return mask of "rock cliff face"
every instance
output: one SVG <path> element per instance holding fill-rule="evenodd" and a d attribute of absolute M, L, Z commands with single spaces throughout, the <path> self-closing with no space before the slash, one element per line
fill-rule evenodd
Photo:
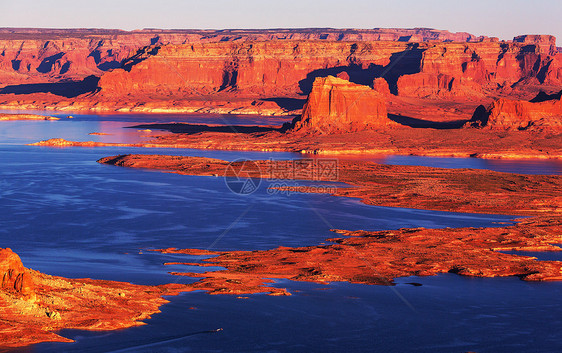
<path fill-rule="evenodd" d="M 428 29 L 407 29 L 339 30 L 329 29 L 227 30 L 223 31 L 199 30 L 146 30 L 129 32 L 106 30 L 24 30 L 0 29 L 0 101 L 5 108 L 24 107 L 28 109 L 83 109 L 117 111 L 172 112 L 227 112 L 273 114 L 298 114 L 305 96 L 309 94 L 316 78 L 330 75 L 344 78 L 354 83 L 369 86 L 390 99 L 394 113 L 409 115 L 411 111 L 397 111 L 402 103 L 392 102 L 398 96 L 417 99 L 427 105 L 425 98 L 441 100 L 446 105 L 449 100 L 471 103 L 473 98 L 488 98 L 511 97 L 517 99 L 528 99 L 542 90 L 557 91 L 562 87 L 562 54 L 557 53 L 555 38 L 551 36 L 519 36 L 512 42 L 500 42 L 495 39 Z M 470 106 L 465 113 L 469 114 L 476 106 Z"/>
<path fill-rule="evenodd" d="M 344 29 L 293 29 L 259 30 L 154 30 L 128 31 L 95 29 L 30 29 L 2 28 L 0 32 L 0 86 L 30 83 L 56 82 L 62 80 L 80 80 L 90 75 L 100 75 L 107 70 L 122 67 L 124 60 L 134 55 L 145 46 L 157 45 L 194 43 L 287 40 L 366 41 L 427 41 L 431 40 L 444 41 L 486 41 L 487 37 L 479 37 L 466 33 L 453 33 L 438 30 L 421 28 L 417 29 L 372 29 L 366 30 Z"/>
<path fill-rule="evenodd" d="M 331 76 L 324 78 L 317 78 L 314 82 L 313 87 L 303 110 L 301 120 L 296 122 L 293 130 L 310 133 L 328 134 L 337 133 L 354 132 L 371 129 L 383 129 L 396 125 L 388 119 L 385 98 L 370 87 L 351 83 L 345 80 Z"/>
<path fill-rule="evenodd" d="M 562 108 L 561 93 L 555 97 L 547 97 L 547 99 L 542 99 L 538 97 L 537 102 L 517 101 L 505 99 L 499 99 L 493 102 L 491 106 L 487 109 L 482 106 L 477 109 L 472 120 L 468 125 L 472 127 L 481 127 L 486 129 L 501 130 L 546 130 L 552 132 L 558 132 L 562 131 Z"/>
<path fill-rule="evenodd" d="M 408 70 L 404 66 L 415 60 L 418 51 L 408 51 L 410 44 L 398 42 L 342 42 L 316 41 L 271 41 L 269 42 L 226 42 L 163 46 L 158 53 L 131 67 L 129 71 L 122 69 L 115 70 L 104 75 L 99 82 L 102 95 L 112 97 L 125 96 L 129 94 L 171 96 L 194 96 L 220 93 L 225 94 L 249 95 L 270 97 L 293 96 L 309 93 L 314 79 L 319 76 L 335 75 L 345 71 L 353 82 L 370 85 L 375 77 L 394 61 L 397 53 L 405 53 L 408 59 L 394 65 L 395 70 Z"/>
<path fill-rule="evenodd" d="M 561 55 L 556 53 L 551 47 L 555 48 L 555 38 L 549 35 L 547 47 L 542 43 L 543 38 L 534 39 L 527 36 L 522 36 L 521 43 L 439 43 L 432 46 L 423 52 L 419 73 L 401 76 L 397 84 L 398 94 L 404 96 L 431 97 L 452 97 L 481 96 L 487 93 L 500 90 L 509 91 L 513 86 L 525 84 L 545 84 L 558 85 L 562 84 Z"/>
<path fill-rule="evenodd" d="M 521 43 L 533 45 L 536 45 L 542 53 L 551 55 L 555 55 L 557 52 L 556 41 L 556 37 L 549 35 L 522 35 L 514 38 L 513 41 L 517 43 Z"/>
<path fill-rule="evenodd" d="M 101 76 L 103 72 L 113 68 L 120 67 L 123 60 L 135 54 L 139 48 L 150 44 L 150 36 L 144 35 L 133 36 L 125 35 L 92 35 L 64 37 L 48 35 L 44 38 L 38 39 L 21 38 L 15 35 L 13 40 L 10 36 L 0 34 L 0 86 L 37 83 L 56 82 L 63 80 L 80 80 L 91 75 Z"/>
<path fill-rule="evenodd" d="M 0 249 L 0 319 L 0 345 L 3 351 L 8 347 L 19 347 L 42 342 L 69 342 L 73 341 L 54 333 L 64 329 L 95 330 L 114 330 L 140 325 L 153 314 L 159 312 L 159 307 L 168 302 L 160 296 L 167 295 L 176 295 L 186 287 L 179 285 L 148 286 L 134 285 L 129 283 L 86 279 L 73 279 L 51 276 L 24 267 L 19 256 L 10 249 Z"/>
<path fill-rule="evenodd" d="M 401 96 L 426 98 L 479 97 L 489 94 L 508 93 L 516 86 L 533 85 L 562 85 L 562 54 L 554 54 L 538 44 L 485 42 L 477 43 L 435 43 L 369 42 L 293 41 L 256 42 L 250 41 L 238 42 L 201 43 L 188 45 L 164 46 L 154 55 L 127 70 L 115 70 L 103 76 L 99 84 L 103 95 L 116 97 L 125 96 L 131 93 L 170 96 L 193 96 L 219 93 L 273 97 L 287 97 L 309 93 L 313 78 L 331 75 L 344 77 L 355 83 L 373 86 L 373 80 L 384 75 L 392 92 Z"/>
<path fill-rule="evenodd" d="M 11 249 L 0 249 L 0 266 L 1 286 L 1 290 L 24 296 L 30 296 L 34 294 L 34 287 L 31 275 L 23 265 L 18 255 L 11 251 Z"/>

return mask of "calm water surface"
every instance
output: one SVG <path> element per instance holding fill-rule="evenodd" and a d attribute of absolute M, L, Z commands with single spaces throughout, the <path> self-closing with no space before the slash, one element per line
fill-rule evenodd
<path fill-rule="evenodd" d="M 138 141 L 143 133 L 122 127 L 148 121 L 191 121 L 210 118 L 189 116 L 123 116 L 97 117 L 89 115 L 58 121 L 0 122 L 0 224 L 0 246 L 11 248 L 21 256 L 26 266 L 50 274 L 77 278 L 84 277 L 128 281 L 140 284 L 188 282 L 193 279 L 170 276 L 168 270 L 203 271 L 199 268 L 162 266 L 162 262 L 187 259 L 183 256 L 146 252 L 152 248 L 211 248 L 217 250 L 245 250 L 318 244 L 333 236 L 331 228 L 376 230 L 409 227 L 495 226 L 514 218 L 509 216 L 467 214 L 366 206 L 355 200 L 314 194 L 270 195 L 264 183 L 254 194 L 242 196 L 230 192 L 223 178 L 189 176 L 101 165 L 94 161 L 105 156 L 126 153 L 153 153 L 194 155 L 233 160 L 241 158 L 295 158 L 301 155 L 278 153 L 120 148 L 50 148 L 27 146 L 22 144 L 52 137 L 87 140 L 109 138 Z M 202 292 L 188 293 L 175 297 L 146 326 L 111 332 L 64 331 L 64 335 L 77 341 L 71 344 L 40 344 L 22 351 L 53 352 L 67 351 L 82 352 L 116 351 L 135 352 L 268 351 L 273 352 L 314 351 L 517 352 L 562 350 L 559 338 L 562 314 L 561 283 L 527 283 L 514 278 L 496 279 L 472 279 L 449 274 L 435 277 L 398 279 L 396 288 L 336 283 L 327 286 L 279 280 L 278 285 L 288 288 L 294 295 L 281 298 L 255 294 L 244 300 L 229 296 L 210 296 Z M 474 159 L 449 159 L 410 157 L 380 157 L 388 163 L 448 166 L 452 168 L 475 167 Z M 496 170 L 515 168 L 520 173 L 560 173 L 555 163 L 516 161 L 509 165 L 484 164 L 477 167 Z M 109 137 L 89 136 L 90 131 L 112 133 Z M 549 253 L 549 259 L 562 259 L 557 253 Z M 227 117 L 238 123 L 246 117 Z M 223 328 L 215 334 L 206 331 Z M 410 281 L 423 286 L 411 286 Z"/>

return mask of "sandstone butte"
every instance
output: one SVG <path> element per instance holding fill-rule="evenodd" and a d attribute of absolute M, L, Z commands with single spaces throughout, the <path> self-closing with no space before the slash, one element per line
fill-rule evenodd
<path fill-rule="evenodd" d="M 501 99 L 494 101 L 486 110 L 482 105 L 477 109 L 472 119 L 467 125 L 475 127 L 482 127 L 487 129 L 510 130 L 523 130 L 562 131 L 562 108 L 561 93 L 551 97 L 538 96 L 536 102 L 517 101 L 506 99 Z"/>
<path fill-rule="evenodd" d="M 308 134 L 313 133 L 327 134 L 347 132 L 353 132 L 381 128 L 387 128 L 397 124 L 388 118 L 386 103 L 384 96 L 368 86 L 354 84 L 344 79 L 329 76 L 325 78 L 316 78 L 303 110 L 302 117 L 295 123 L 294 130 Z"/>
<path fill-rule="evenodd" d="M 333 230 L 345 238 L 328 239 L 328 244 L 296 248 L 281 247 L 264 251 L 238 251 L 216 252 L 194 249 L 161 249 L 156 251 L 194 256 L 199 255 L 214 256 L 199 262 L 192 261 L 169 263 L 202 266 L 222 266 L 225 270 L 201 273 L 177 272 L 173 274 L 201 278 L 192 287 L 208 291 L 212 294 L 229 294 L 268 293 L 274 295 L 291 295 L 288 290 L 278 285 L 270 286 L 274 279 L 285 279 L 323 283 L 346 281 L 354 283 L 392 285 L 394 278 L 408 276 L 427 276 L 442 273 L 454 273 L 466 276 L 491 277 L 516 276 L 528 281 L 562 280 L 562 261 L 538 261 L 535 257 L 502 253 L 506 251 L 562 251 L 558 245 L 562 240 L 562 176 L 522 175 L 470 169 L 453 170 L 427 167 L 382 165 L 370 162 L 358 162 L 341 160 L 339 166 L 339 181 L 349 183 L 351 187 L 337 189 L 334 196 L 355 197 L 370 205 L 427 209 L 448 211 L 524 215 L 532 218 L 519 219 L 515 225 L 491 228 L 402 229 L 376 232 Z M 97 162 L 123 167 L 149 168 L 189 175 L 217 175 L 234 176 L 228 162 L 209 158 L 153 155 L 120 155 L 101 159 Z M 271 169 L 273 161 L 254 161 L 263 172 Z M 260 177 L 257 169 L 247 173 L 252 177 Z M 309 189 L 303 186 L 301 190 L 306 193 Z"/>
<path fill-rule="evenodd" d="M 184 290 L 180 285 L 145 286 L 119 282 L 85 279 L 70 279 L 47 275 L 24 267 L 19 256 L 10 249 L 0 249 L 0 276 L 1 280 L 0 293 L 0 349 L 19 347 L 41 342 L 70 342 L 72 341 L 55 333 L 62 329 L 74 329 L 99 331 L 121 329 L 145 324 L 142 321 L 159 312 L 159 306 L 169 302 L 161 297 L 167 295 L 175 295 Z"/>
<path fill-rule="evenodd" d="M 0 33 L 0 48 L 5 55 L 0 57 L 0 82 L 7 86 L 0 90 L 0 108 L 114 111 L 162 112 L 197 112 L 287 114 L 299 112 L 315 78 L 345 73 L 351 82 L 377 88 L 383 75 L 389 87 L 389 113 L 417 118 L 452 119 L 461 116 L 468 118 L 479 104 L 488 104 L 495 98 L 530 99 L 542 90 L 552 93 L 559 91 L 562 86 L 562 59 L 553 36 L 523 36 L 503 43 L 489 38 L 424 29 L 406 30 L 317 30 L 196 31 L 137 31 L 133 32 L 72 30 L 46 31 L 7 30 Z"/>

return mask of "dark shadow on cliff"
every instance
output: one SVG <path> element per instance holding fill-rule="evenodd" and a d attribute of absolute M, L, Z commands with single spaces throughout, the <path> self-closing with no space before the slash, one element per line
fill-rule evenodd
<path fill-rule="evenodd" d="M 41 73 L 46 73 L 51 72 L 53 67 L 57 61 L 61 59 L 65 54 L 66 53 L 63 52 L 56 54 L 43 59 L 39 66 L 38 66 L 36 70 Z M 66 68 L 62 67 L 60 71 L 60 74 L 64 74 L 67 70 L 68 72 L 69 65 L 65 64 Z"/>
<path fill-rule="evenodd" d="M 279 107 L 288 111 L 299 110 L 297 109 L 302 109 L 305 103 L 306 103 L 306 99 L 290 98 L 284 98 L 281 97 L 277 98 L 273 98 L 261 99 L 264 101 L 270 101 L 276 103 Z"/>
<path fill-rule="evenodd" d="M 463 127 L 469 120 L 461 120 L 445 122 L 438 122 L 425 120 L 414 118 L 391 114 L 388 114 L 388 118 L 396 123 L 414 128 L 420 128 L 443 129 L 441 130 L 450 129 L 459 129 Z"/>
<path fill-rule="evenodd" d="M 537 103 L 544 102 L 554 100 L 560 100 L 562 97 L 562 90 L 558 93 L 552 94 L 548 94 L 543 91 L 541 91 L 536 97 L 529 101 L 533 103 Z"/>
<path fill-rule="evenodd" d="M 244 134 L 261 133 L 275 131 L 282 131 L 283 127 L 263 126 L 233 125 L 213 125 L 197 124 L 177 123 L 161 124 L 155 123 L 157 124 L 144 124 L 126 127 L 128 128 L 141 129 L 150 129 L 165 130 L 174 133 L 194 134 L 206 132 L 223 133 L 239 133 Z"/>
<path fill-rule="evenodd" d="M 77 81 L 52 83 L 27 84 L 6 86 L 0 90 L 0 94 L 14 94 L 18 95 L 40 93 L 50 93 L 61 97 L 72 98 L 88 93 L 94 93 L 98 91 L 98 83 L 100 78 L 92 75 L 87 77 L 81 81 Z"/>
<path fill-rule="evenodd" d="M 419 49 L 417 43 L 413 43 L 404 51 L 392 54 L 390 58 L 390 63 L 385 67 L 382 75 L 381 76 L 385 78 L 389 85 L 389 88 L 392 94 L 397 95 L 398 91 L 397 84 L 398 80 L 401 76 L 415 74 L 421 72 L 421 63 L 424 49 Z"/>
<path fill-rule="evenodd" d="M 114 60 L 110 61 L 101 62 L 101 51 L 98 49 L 94 49 L 88 56 L 93 58 L 98 68 L 103 71 L 106 71 L 122 67 L 122 65 L 121 61 Z"/>
<path fill-rule="evenodd" d="M 160 46 L 156 45 L 151 45 L 138 49 L 136 54 L 122 62 L 121 67 L 125 70 L 129 72 L 131 71 L 132 67 L 145 60 L 151 57 L 156 55 L 160 49 Z"/>
<path fill-rule="evenodd" d="M 299 87 L 303 95 L 307 95 L 310 94 L 314 80 L 319 77 L 336 76 L 342 73 L 346 73 L 349 77 L 349 81 L 358 84 L 372 86 L 374 78 L 378 77 L 383 70 L 383 66 L 371 64 L 366 68 L 364 70 L 361 65 L 353 64 L 346 66 L 341 66 L 324 69 L 315 70 L 307 74 L 307 77 L 299 82 Z"/>
<path fill-rule="evenodd" d="M 419 49 L 417 43 L 412 43 L 406 50 L 392 54 L 388 65 L 384 66 L 380 65 L 376 65 L 372 63 L 366 66 L 356 61 L 351 55 L 348 59 L 349 64 L 346 66 L 341 66 L 323 69 L 315 70 L 307 74 L 307 77 L 299 82 L 299 86 L 303 95 L 308 95 L 311 91 L 314 80 L 318 77 L 337 76 L 342 73 L 346 73 L 349 77 L 349 82 L 373 87 L 373 81 L 375 78 L 382 77 L 388 82 L 391 93 L 397 94 L 397 81 L 400 76 L 414 74 L 420 72 L 423 49 Z"/>

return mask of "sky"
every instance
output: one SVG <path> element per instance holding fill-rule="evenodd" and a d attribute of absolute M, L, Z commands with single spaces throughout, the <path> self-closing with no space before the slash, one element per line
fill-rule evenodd
<path fill-rule="evenodd" d="M 497 36 L 503 39 L 511 39 L 518 34 L 553 34 L 560 38 L 558 46 L 562 41 L 562 0 L 403 0 L 398 1 L 386 0 L 208 0 L 11 0 L 0 0 L 0 27 L 97 28 L 125 29 L 129 30 L 146 28 L 181 29 L 272 28 L 295 28 L 312 27 L 357 28 L 394 27 L 404 28 L 425 27 L 467 32 L 477 35 Z"/>

